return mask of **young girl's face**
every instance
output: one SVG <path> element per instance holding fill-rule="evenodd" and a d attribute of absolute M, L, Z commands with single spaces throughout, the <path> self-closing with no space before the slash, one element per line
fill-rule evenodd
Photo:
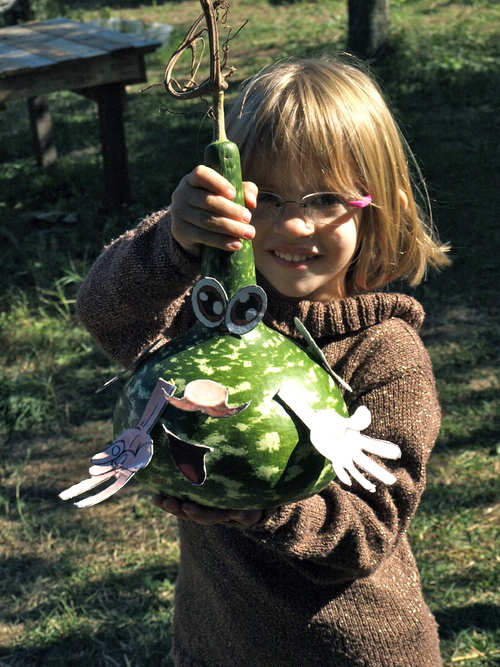
<path fill-rule="evenodd" d="M 256 231 L 253 245 L 256 268 L 271 285 L 284 296 L 312 301 L 327 302 L 347 296 L 345 284 L 346 275 L 358 245 L 358 233 L 362 210 L 355 208 L 344 207 L 337 218 L 327 224 L 318 224 L 307 220 L 301 207 L 296 203 L 287 203 L 282 208 L 277 218 L 272 221 L 262 221 L 256 214 L 253 221 Z M 266 176 L 262 179 L 258 173 L 245 175 L 257 184 L 259 191 L 271 192 L 281 196 L 284 201 L 300 202 L 304 196 L 317 192 L 333 192 L 326 182 L 320 189 L 305 181 L 297 170 L 292 170 L 288 178 L 283 178 L 283 172 L 277 168 L 275 172 L 280 177 Z"/>

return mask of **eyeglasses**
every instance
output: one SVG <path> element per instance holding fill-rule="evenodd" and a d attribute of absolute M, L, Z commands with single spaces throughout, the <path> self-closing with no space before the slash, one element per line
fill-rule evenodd
<path fill-rule="evenodd" d="M 303 197 L 301 201 L 285 200 L 279 195 L 265 191 L 259 191 L 257 198 L 257 205 L 252 214 L 252 222 L 257 223 L 271 222 L 278 218 L 286 204 L 292 203 L 296 204 L 302 208 L 304 217 L 309 221 L 318 224 L 328 224 L 349 212 L 349 208 L 363 208 L 372 204 L 372 197 L 368 195 L 357 199 L 348 195 L 326 192 L 309 194 Z"/>

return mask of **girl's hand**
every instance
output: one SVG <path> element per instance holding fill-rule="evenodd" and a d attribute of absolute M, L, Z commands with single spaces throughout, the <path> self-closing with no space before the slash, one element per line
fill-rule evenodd
<path fill-rule="evenodd" d="M 192 502 L 186 502 L 173 498 L 169 498 L 159 495 L 154 495 L 152 499 L 154 505 L 180 519 L 191 520 L 206 526 L 230 521 L 234 521 L 246 526 L 251 526 L 261 519 L 263 510 L 229 510 L 204 507 Z"/>
<path fill-rule="evenodd" d="M 243 185 L 247 209 L 232 201 L 236 195 L 234 188 L 229 182 L 214 170 L 206 166 L 202 165 L 197 167 L 189 174 L 183 178 L 173 194 L 170 210 L 172 222 L 172 233 L 177 242 L 188 252 L 196 256 L 200 256 L 202 244 L 231 251 L 239 250 L 242 244 L 239 239 L 253 239 L 255 232 L 254 228 L 249 223 L 251 219 L 251 211 L 256 205 L 257 186 L 247 181 Z"/>

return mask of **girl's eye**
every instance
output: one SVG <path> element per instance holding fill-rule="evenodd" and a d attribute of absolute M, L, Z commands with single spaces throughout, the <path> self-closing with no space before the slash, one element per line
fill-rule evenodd
<path fill-rule="evenodd" d="M 257 196 L 257 205 L 270 206 L 276 205 L 280 203 L 281 199 L 279 196 L 273 193 L 267 192 L 259 192 Z"/>
<path fill-rule="evenodd" d="M 311 199 L 310 203 L 308 204 L 316 207 L 320 207 L 333 208 L 339 205 L 342 205 L 343 203 L 342 199 L 337 195 L 333 193 L 324 193 L 318 195 Z"/>

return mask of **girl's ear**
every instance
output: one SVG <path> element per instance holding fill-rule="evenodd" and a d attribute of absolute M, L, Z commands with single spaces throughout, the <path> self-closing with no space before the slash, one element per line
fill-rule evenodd
<path fill-rule="evenodd" d="M 408 207 L 409 202 L 407 194 L 401 189 L 399 189 L 400 202 L 403 209 L 407 211 Z"/>

